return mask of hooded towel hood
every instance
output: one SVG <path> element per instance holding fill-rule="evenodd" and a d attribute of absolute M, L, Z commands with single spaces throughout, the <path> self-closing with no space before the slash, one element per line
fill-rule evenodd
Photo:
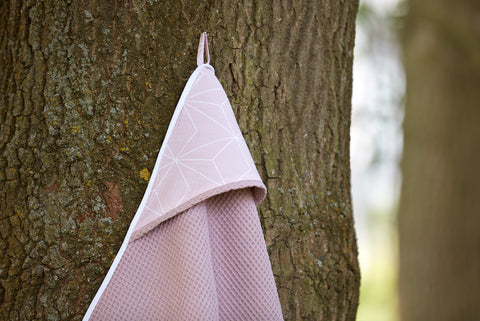
<path fill-rule="evenodd" d="M 229 190 L 254 186 L 254 197 L 257 204 L 265 197 L 266 189 L 260 178 L 250 153 L 238 125 L 226 94 L 214 73 L 213 67 L 208 64 L 200 64 L 191 76 L 181 96 L 168 130 L 154 169 L 146 196 L 139 209 L 140 215 L 131 238 L 134 240 L 146 233 L 163 221 L 201 201 L 215 195 Z"/>

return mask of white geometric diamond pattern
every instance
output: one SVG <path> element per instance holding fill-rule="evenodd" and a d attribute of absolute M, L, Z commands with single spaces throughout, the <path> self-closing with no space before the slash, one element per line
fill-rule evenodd
<path fill-rule="evenodd" d="M 239 128 L 227 97 L 220 83 L 210 68 L 203 68 L 198 72 L 191 88 L 186 97 L 182 106 L 177 106 L 181 111 L 175 123 L 170 125 L 174 127 L 164 149 L 159 163 L 153 171 L 157 171 L 150 194 L 148 198 L 141 217 L 135 229 L 139 229 L 196 196 L 214 188 L 233 182 L 245 180 L 256 180 L 261 181 L 247 146 Z"/>

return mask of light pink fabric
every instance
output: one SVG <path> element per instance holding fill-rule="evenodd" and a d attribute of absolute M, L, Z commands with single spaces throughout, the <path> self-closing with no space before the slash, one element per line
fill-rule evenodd
<path fill-rule="evenodd" d="M 258 187 L 256 198 L 258 203 L 264 196 L 264 186 L 259 176 L 244 139 L 239 128 L 227 97 L 212 69 L 209 65 L 201 65 L 195 72 L 190 80 L 191 86 L 185 90 L 176 111 L 178 117 L 164 143 L 163 149 L 156 166 L 155 173 L 152 177 L 152 187 L 140 217 L 135 227 L 132 238 L 134 240 L 144 234 L 164 220 L 178 213 L 181 206 L 202 195 L 226 185 L 243 181 L 250 181 L 249 185 Z"/>
<path fill-rule="evenodd" d="M 206 54 L 206 58 L 207 58 L 206 64 L 209 64 L 210 62 L 209 50 L 208 48 L 207 33 L 205 32 L 200 35 L 199 45 L 197 53 L 197 66 L 200 66 L 205 63 L 204 60 L 204 53 Z"/>
<path fill-rule="evenodd" d="M 209 63 L 207 38 L 205 32 L 200 39 L 197 61 L 199 65 L 188 81 L 177 106 L 158 157 L 147 189 L 122 245 L 109 271 L 83 319 L 87 320 L 146 320 L 267 320 L 278 321 L 283 320 L 280 304 L 257 212 L 255 207 L 265 196 L 266 191 L 242 135 L 227 97 Z M 208 63 L 203 65 L 205 49 Z"/>
<path fill-rule="evenodd" d="M 90 320 L 272 320 L 282 320 L 281 311 L 260 224 L 250 189 L 240 189 L 215 196 L 164 222 L 143 237 L 130 244 L 109 286 L 100 300 Z"/>

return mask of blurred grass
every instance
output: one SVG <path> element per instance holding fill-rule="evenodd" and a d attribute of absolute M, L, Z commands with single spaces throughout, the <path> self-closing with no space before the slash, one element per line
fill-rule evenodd
<path fill-rule="evenodd" d="M 396 274 L 391 267 L 384 266 L 379 266 L 373 267 L 368 276 L 363 278 L 363 282 L 361 288 L 359 309 L 357 316 L 357 321 L 398 321 L 396 297 Z"/>
<path fill-rule="evenodd" d="M 372 236 L 371 248 L 372 254 L 368 262 L 361 262 L 362 274 L 362 282 L 360 292 L 360 301 L 357 316 L 357 321 L 399 321 L 398 311 L 397 288 L 397 247 L 395 226 L 391 220 L 387 219 L 377 219 L 371 228 Z"/>

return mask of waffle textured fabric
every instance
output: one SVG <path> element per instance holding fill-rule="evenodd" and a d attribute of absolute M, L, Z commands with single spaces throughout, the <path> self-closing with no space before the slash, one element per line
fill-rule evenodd
<path fill-rule="evenodd" d="M 131 243 L 124 254 L 108 286 L 104 292 L 89 320 L 257 320 L 283 320 L 277 292 L 251 188 L 245 188 L 220 194 L 201 202 L 159 225 L 147 234 Z"/>

